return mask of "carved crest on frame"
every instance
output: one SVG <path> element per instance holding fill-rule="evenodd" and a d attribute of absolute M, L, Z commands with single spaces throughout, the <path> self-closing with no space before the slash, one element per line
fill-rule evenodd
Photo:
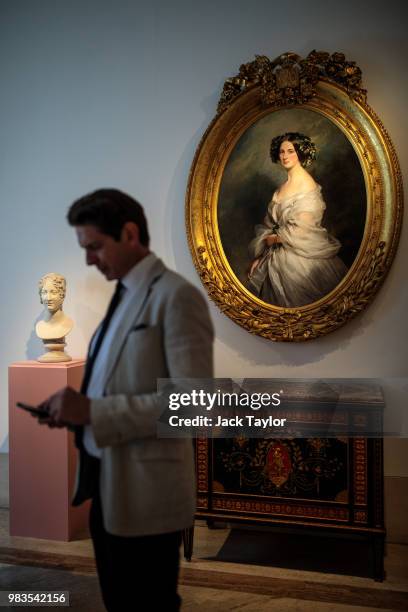
<path fill-rule="evenodd" d="M 337 84 L 344 88 L 352 98 L 366 102 L 366 90 L 362 88 L 362 72 L 355 62 L 346 60 L 344 54 L 336 53 L 318 52 L 314 50 L 304 59 L 294 53 L 285 53 L 272 61 L 265 56 L 258 56 L 251 62 L 241 65 L 238 75 L 226 80 L 218 105 L 218 112 L 222 111 L 231 104 L 235 97 L 251 86 L 261 86 L 261 99 L 263 105 L 277 104 L 281 105 L 305 103 L 316 94 L 316 85 L 320 79 Z"/>

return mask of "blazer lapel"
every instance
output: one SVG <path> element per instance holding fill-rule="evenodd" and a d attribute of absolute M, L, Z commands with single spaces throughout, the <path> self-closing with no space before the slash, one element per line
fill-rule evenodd
<path fill-rule="evenodd" d="M 110 348 L 106 370 L 105 387 L 108 382 L 114 370 L 130 329 L 135 325 L 150 294 L 156 281 L 162 276 L 166 268 L 160 259 L 157 259 L 151 268 L 140 290 L 133 296 L 122 316 L 122 319 L 116 334 L 115 339 Z"/>

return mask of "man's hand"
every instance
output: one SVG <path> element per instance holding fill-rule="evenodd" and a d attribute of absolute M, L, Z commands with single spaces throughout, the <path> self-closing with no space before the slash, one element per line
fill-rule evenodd
<path fill-rule="evenodd" d="M 90 401 L 85 395 L 81 394 L 70 387 L 65 387 L 50 397 L 38 406 L 39 410 L 44 410 L 49 413 L 49 417 L 39 419 L 39 423 L 49 425 L 49 427 L 62 427 L 70 425 L 85 425 L 90 423 Z"/>

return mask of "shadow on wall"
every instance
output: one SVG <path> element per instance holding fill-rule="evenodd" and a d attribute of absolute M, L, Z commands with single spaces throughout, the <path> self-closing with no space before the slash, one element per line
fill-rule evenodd
<path fill-rule="evenodd" d="M 26 344 L 26 348 L 25 355 L 28 360 L 36 360 L 40 355 L 44 353 L 44 349 L 42 341 L 36 334 L 35 329 L 36 324 L 43 319 L 42 312 L 36 319 L 32 330 L 29 338 Z"/>
<path fill-rule="evenodd" d="M 7 434 L 0 446 L 0 454 L 5 453 L 7 453 L 8 455 L 9 449 L 9 438 Z"/>

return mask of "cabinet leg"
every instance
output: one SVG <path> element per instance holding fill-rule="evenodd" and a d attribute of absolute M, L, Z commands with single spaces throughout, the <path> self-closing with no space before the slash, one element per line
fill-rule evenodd
<path fill-rule="evenodd" d="M 193 526 L 189 528 L 184 529 L 182 535 L 184 551 L 184 556 L 187 561 L 191 561 L 192 554 L 193 550 L 194 532 L 194 523 Z"/>
<path fill-rule="evenodd" d="M 384 564 L 384 536 L 374 536 L 373 538 L 372 547 L 373 563 L 374 577 L 373 575 L 375 581 L 381 582 L 385 579 Z"/>

